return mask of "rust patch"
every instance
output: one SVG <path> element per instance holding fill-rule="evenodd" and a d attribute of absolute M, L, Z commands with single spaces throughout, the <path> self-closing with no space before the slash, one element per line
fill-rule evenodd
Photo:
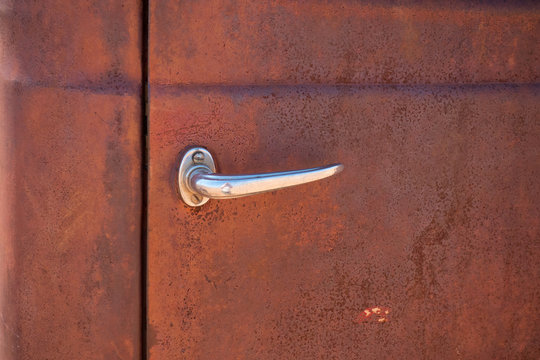
<path fill-rule="evenodd" d="M 135 1 L 92 1 L 78 2 L 55 0 L 46 3 L 21 0 L 4 2 L 0 5 L 2 28 L 0 74 L 0 199 L 0 355 L 1 359 L 140 359 L 140 235 L 141 203 L 140 24 L 140 3 Z"/>
<path fill-rule="evenodd" d="M 433 358 L 460 353 L 462 357 L 498 358 L 517 353 L 534 358 L 539 340 L 536 330 L 538 280 L 530 275 L 538 270 L 539 249 L 533 245 L 540 231 L 539 210 L 534 205 L 540 195 L 537 154 L 540 149 L 538 86 L 313 87 L 276 86 L 154 89 L 151 101 L 149 217 L 149 322 L 154 331 L 149 343 L 151 359 L 166 359 L 180 353 L 187 358 Z M 187 144 L 204 145 L 210 148 L 224 173 L 246 173 L 299 168 L 340 161 L 347 167 L 339 177 L 283 191 L 226 201 L 212 201 L 198 209 L 187 208 L 177 196 L 171 176 L 179 152 Z M 377 303 L 392 310 L 379 326 L 378 316 L 371 315 L 365 326 L 359 326 L 359 313 Z M 505 309 L 518 307 L 524 310 L 507 314 Z"/>
<path fill-rule="evenodd" d="M 435 83 L 454 84 L 470 83 L 533 82 L 538 80 L 539 36 L 540 13 L 538 4 L 506 4 L 502 2 L 475 4 L 454 1 L 441 3 L 413 4 L 347 1 L 333 2 L 313 1 L 233 2 L 225 0 L 209 0 L 188 2 L 170 1 L 151 3 L 150 49 L 152 60 L 151 81 L 155 84 L 234 84 L 238 85 L 261 84 L 413 84 Z"/>
<path fill-rule="evenodd" d="M 296 359 L 539 358 L 538 297 L 540 249 L 536 245 L 540 229 L 539 153 L 540 149 L 538 41 L 540 19 L 539 4 L 498 2 L 477 4 L 456 1 L 426 4 L 344 1 L 307 1 L 239 2 L 220 0 L 186 2 L 170 0 L 150 3 L 150 59 L 148 259 L 148 324 L 153 328 L 148 340 L 150 359 Z M 248 173 L 301 168 L 339 161 L 347 168 L 339 177 L 283 191 L 226 201 L 212 201 L 197 210 L 185 207 L 175 192 L 173 173 L 179 151 L 192 144 L 209 147 L 223 172 Z M 372 314 L 365 319 L 359 316 L 366 307 Z M 379 304 L 383 315 L 371 312 Z"/>
<path fill-rule="evenodd" d="M 357 323 L 369 322 L 384 323 L 389 320 L 390 313 L 390 309 L 386 307 L 378 306 L 367 308 L 357 316 Z"/>

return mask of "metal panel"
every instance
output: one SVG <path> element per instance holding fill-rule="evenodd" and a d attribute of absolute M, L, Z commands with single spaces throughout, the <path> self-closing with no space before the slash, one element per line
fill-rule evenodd
<path fill-rule="evenodd" d="M 149 346 L 151 359 L 186 358 L 216 359 L 335 358 L 474 358 L 537 357 L 540 342 L 537 324 L 540 280 L 538 236 L 540 229 L 540 162 L 539 88 L 534 86 L 429 87 L 236 87 L 205 89 L 155 89 L 151 100 L 149 218 Z M 175 192 L 175 168 L 178 153 L 185 144 L 204 144 L 212 151 L 223 173 L 261 172 L 329 163 L 337 159 L 347 167 L 339 176 L 308 185 L 253 197 L 210 202 L 197 209 L 187 207 Z M 379 306 L 380 314 L 366 314 Z"/>
<path fill-rule="evenodd" d="M 150 51 L 152 55 L 150 76 L 153 83 L 168 84 L 269 84 L 295 84 L 374 83 L 397 84 L 507 82 L 521 82 L 538 81 L 540 50 L 538 46 L 540 17 L 538 3 L 511 5 L 500 2 L 476 5 L 458 1 L 410 4 L 386 1 L 296 1 L 280 0 L 271 2 L 222 0 L 185 1 L 170 0 L 151 3 Z"/>
<path fill-rule="evenodd" d="M 141 202 L 140 3 L 135 1 L 93 1 L 77 2 L 57 0 L 46 2 L 21 1 L 5 2 L 0 5 L 2 20 L 1 62 L 0 199 L 0 359 L 89 359 L 140 358 L 140 234 Z"/>
<path fill-rule="evenodd" d="M 539 12 L 537 4 L 469 4 L 457 1 L 424 5 L 388 2 L 332 1 L 168 1 L 150 3 L 149 71 L 150 87 L 149 130 L 148 268 L 148 346 L 150 359 L 224 359 L 539 358 L 540 344 L 539 320 L 540 252 L 538 245 L 540 226 L 540 149 L 538 39 Z M 208 146 L 223 173 L 254 173 L 304 168 L 341 161 L 346 169 L 340 176 L 304 186 L 236 200 L 212 201 L 195 210 L 184 205 L 175 190 L 178 155 L 186 146 Z"/>

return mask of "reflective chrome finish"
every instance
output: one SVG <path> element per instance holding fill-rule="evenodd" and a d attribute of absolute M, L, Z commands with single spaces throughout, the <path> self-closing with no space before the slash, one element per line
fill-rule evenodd
<path fill-rule="evenodd" d="M 212 156 L 205 148 L 191 148 L 184 153 L 178 171 L 178 186 L 180 194 L 183 200 L 187 205 L 195 207 L 197 206 L 201 206 L 207 202 L 210 199 L 195 191 L 193 191 L 189 183 L 190 174 L 199 169 L 213 174 L 216 170 L 216 166 Z"/>
<path fill-rule="evenodd" d="M 298 185 L 322 179 L 343 171 L 343 165 L 337 164 L 307 169 L 260 174 L 238 175 L 230 175 L 216 174 L 216 167 L 212 156 L 209 151 L 203 148 L 198 147 L 187 150 L 183 156 L 178 170 L 178 183 L 180 195 L 186 204 L 192 206 L 201 206 L 210 199 L 228 199 L 252 195 Z"/>

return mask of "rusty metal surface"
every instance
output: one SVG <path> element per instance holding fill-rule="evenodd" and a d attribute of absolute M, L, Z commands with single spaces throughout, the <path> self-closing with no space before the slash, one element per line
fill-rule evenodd
<path fill-rule="evenodd" d="M 263 2 L 204 1 L 186 2 L 172 0 L 150 3 L 150 70 L 148 248 L 148 347 L 150 359 L 448 359 L 539 358 L 540 218 L 540 123 L 538 73 L 538 26 L 540 17 L 537 5 L 502 3 L 473 5 L 457 2 L 429 5 L 347 1 Z M 182 148 L 195 145 L 207 146 L 217 160 L 219 170 L 226 173 L 254 173 L 308 167 L 338 161 L 347 169 L 334 179 L 254 197 L 211 202 L 196 210 L 184 205 L 175 191 L 175 166 Z"/>
<path fill-rule="evenodd" d="M 56 1 L 9 1 L 1 3 L 0 120 L 0 359 L 134 359 L 140 357 L 140 265 L 141 173 L 140 54 L 140 4 L 136 1 Z"/>
<path fill-rule="evenodd" d="M 539 86 L 493 86 L 467 87 L 218 87 L 210 89 L 155 89 L 151 101 L 150 126 L 149 251 L 149 358 L 226 359 L 476 358 L 537 358 L 540 347 L 539 319 L 540 253 L 538 242 L 540 227 L 540 162 Z M 259 172 L 306 167 L 338 160 L 347 168 L 341 175 L 325 181 L 256 197 L 210 202 L 197 210 L 186 207 L 174 191 L 174 165 L 179 151 L 187 144 L 205 144 L 215 155 L 220 170 L 229 173 Z"/>
<path fill-rule="evenodd" d="M 185 1 L 170 0 L 151 2 L 150 50 L 152 70 L 150 74 L 153 84 L 231 84 L 292 84 L 365 83 L 408 84 L 441 83 L 520 82 L 538 81 L 539 38 L 540 12 L 538 2 L 515 2 L 511 4 L 499 1 L 480 4 L 462 1 L 438 2 L 360 1 L 295 1 L 281 0 L 268 2 L 223 0 Z"/>

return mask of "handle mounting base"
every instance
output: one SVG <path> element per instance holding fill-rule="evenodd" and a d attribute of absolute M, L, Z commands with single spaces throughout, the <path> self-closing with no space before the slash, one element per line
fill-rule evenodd
<path fill-rule="evenodd" d="M 188 174 L 196 167 L 204 167 L 208 168 L 209 172 L 214 173 L 216 172 L 216 167 L 215 162 L 211 154 L 207 149 L 200 147 L 194 147 L 186 150 L 182 157 L 178 171 L 178 189 L 183 201 L 189 206 L 196 207 L 204 205 L 210 199 L 196 192 L 191 189 L 190 185 L 185 181 L 189 179 Z"/>

